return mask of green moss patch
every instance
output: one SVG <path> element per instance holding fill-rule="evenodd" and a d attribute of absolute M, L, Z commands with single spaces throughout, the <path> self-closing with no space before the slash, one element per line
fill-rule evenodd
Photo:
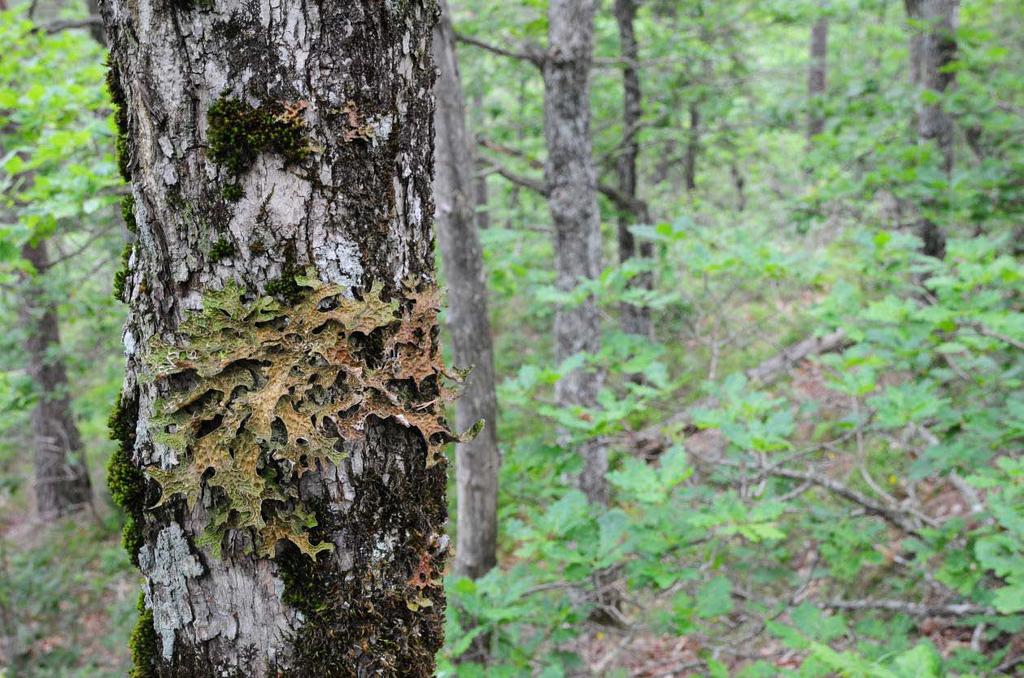
<path fill-rule="evenodd" d="M 300 163 L 311 153 L 306 126 L 301 116 L 302 106 L 284 106 L 280 104 L 268 104 L 255 109 L 244 101 L 228 97 L 221 97 L 208 109 L 208 146 L 211 159 L 234 176 L 239 176 L 250 169 L 259 155 L 268 152 L 277 153 L 290 163 Z"/>

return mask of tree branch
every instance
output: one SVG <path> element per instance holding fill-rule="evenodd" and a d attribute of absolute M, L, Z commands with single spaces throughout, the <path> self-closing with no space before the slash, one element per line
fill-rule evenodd
<path fill-rule="evenodd" d="M 875 600 L 867 599 L 863 600 L 835 600 L 827 602 L 815 602 L 818 607 L 840 610 L 886 610 L 903 613 L 917 617 L 958 617 L 976 615 L 994 615 L 998 613 L 992 608 L 969 603 L 945 604 L 934 605 L 898 600 L 887 599 Z"/>
<path fill-rule="evenodd" d="M 92 15 L 87 17 L 79 19 L 57 20 L 36 26 L 34 32 L 44 31 L 48 34 L 52 34 L 71 29 L 84 28 L 90 28 L 103 25 L 102 17 L 96 15 Z"/>
<path fill-rule="evenodd" d="M 535 45 L 527 45 L 525 51 L 515 51 L 496 46 L 461 33 L 456 32 L 455 37 L 458 42 L 470 45 L 479 48 L 497 55 L 529 62 L 539 69 L 543 67 L 546 58 L 543 52 Z"/>

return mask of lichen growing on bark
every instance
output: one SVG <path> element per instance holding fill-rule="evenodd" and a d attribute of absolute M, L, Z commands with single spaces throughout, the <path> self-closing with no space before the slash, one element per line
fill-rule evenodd
<path fill-rule="evenodd" d="M 163 382 L 191 382 L 190 387 L 171 390 L 158 401 L 150 424 L 154 441 L 172 448 L 179 463 L 171 468 L 148 468 L 146 472 L 164 491 L 157 507 L 180 495 L 193 508 L 207 491 L 210 502 L 204 540 L 217 552 L 228 530 L 249 530 L 257 555 L 273 558 L 278 541 L 287 540 L 311 558 L 332 544 L 310 541 L 311 529 L 318 525 L 314 512 L 300 502 L 298 488 L 300 476 L 340 462 L 345 456 L 343 444 L 364 439 L 368 418 L 393 419 L 421 435 L 427 449 L 426 467 L 443 460 L 442 446 L 457 439 L 444 421 L 439 409 L 454 394 L 441 383 L 446 375 L 436 344 L 437 289 L 409 289 L 403 302 L 385 299 L 376 286 L 355 299 L 348 289 L 300 276 L 294 282 L 302 292 L 290 307 L 269 296 L 251 298 L 234 282 L 205 296 L 202 311 L 189 313 L 179 329 L 180 342 L 170 343 L 155 339 L 149 347 L 147 365 L 153 377 Z"/>
<path fill-rule="evenodd" d="M 289 163 L 300 163 L 310 154 L 311 150 L 302 113 L 305 106 L 304 102 L 288 105 L 273 103 L 254 108 L 245 102 L 231 97 L 221 97 L 211 105 L 207 114 L 208 128 L 208 145 L 211 159 L 236 177 L 248 171 L 262 152 L 273 152 L 279 154 Z M 238 191 L 226 188 L 229 195 L 235 195 Z"/>

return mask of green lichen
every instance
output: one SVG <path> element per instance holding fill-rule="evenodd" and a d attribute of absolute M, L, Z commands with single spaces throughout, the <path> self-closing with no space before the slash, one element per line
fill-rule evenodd
<path fill-rule="evenodd" d="M 351 298 L 349 290 L 301 276 L 292 279 L 300 292 L 293 304 L 286 306 L 269 296 L 251 299 L 233 282 L 205 296 L 202 311 L 190 313 L 179 328 L 181 343 L 169 344 L 155 339 L 148 348 L 147 367 L 157 380 L 188 374 L 194 378 L 194 387 L 158 399 L 151 425 L 153 440 L 172 448 L 181 463 L 170 469 L 148 468 L 146 473 L 162 487 L 161 505 L 180 495 L 191 508 L 207 495 L 212 503 L 203 541 L 216 547 L 229 530 L 248 530 L 257 555 L 273 558 L 278 542 L 290 542 L 310 558 L 331 547 L 329 542 L 314 543 L 311 530 L 319 524 L 314 513 L 299 500 L 298 485 L 301 476 L 342 460 L 343 443 L 363 440 L 367 418 L 392 419 L 417 432 L 427 447 L 427 466 L 443 461 L 442 445 L 456 439 L 442 419 L 439 407 L 450 394 L 438 383 L 445 373 L 436 347 L 437 290 L 409 291 L 406 304 L 382 299 L 379 289 L 371 288 L 361 299 Z M 395 384 L 423 385 L 426 395 L 417 403 Z M 378 356 L 365 355 L 360 338 L 380 336 Z"/>
<path fill-rule="evenodd" d="M 210 262 L 216 263 L 233 256 L 236 252 L 234 244 L 225 238 L 220 238 L 211 246 L 208 258 Z"/>
<path fill-rule="evenodd" d="M 153 624 L 153 611 L 146 608 L 144 594 L 140 592 L 137 604 L 138 618 L 129 638 L 129 647 L 132 658 L 132 668 L 129 674 L 130 678 L 156 678 L 160 661 L 160 641 Z"/>
<path fill-rule="evenodd" d="M 234 176 L 240 176 L 250 169 L 261 153 L 272 152 L 283 156 L 287 162 L 296 164 L 302 162 L 311 152 L 306 126 L 301 116 L 301 107 L 270 104 L 255 108 L 243 101 L 228 97 L 221 97 L 208 109 L 208 146 L 211 159 Z"/>

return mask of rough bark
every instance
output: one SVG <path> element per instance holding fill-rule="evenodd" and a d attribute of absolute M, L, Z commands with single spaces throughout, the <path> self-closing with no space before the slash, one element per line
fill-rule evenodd
<path fill-rule="evenodd" d="M 809 115 L 808 120 L 807 135 L 809 139 L 824 132 L 825 119 L 821 109 L 821 99 L 826 92 L 827 72 L 828 17 L 821 17 L 812 25 L 809 55 L 808 80 Z"/>
<path fill-rule="evenodd" d="M 145 576 L 145 610 L 133 640 L 137 676 L 308 676 L 433 675 L 435 653 L 442 643 L 444 598 L 437 582 L 415 580 L 425 563 L 441 567 L 447 552 L 444 463 L 429 466 L 425 437 L 395 416 L 368 417 L 362 440 L 341 442 L 348 459 L 310 469 L 291 489 L 316 515 L 311 537 L 334 548 L 310 558 L 289 541 L 277 541 L 273 559 L 253 554 L 250 535 L 229 533 L 222 556 L 199 544 L 214 497 L 206 484 L 194 506 L 176 498 L 155 507 L 160 491 L 148 469 L 174 469 L 183 462 L 163 440 L 155 409 L 181 386 L 151 378 L 154 346 L 179 340 L 185 319 L 216 291 L 236 283 L 252 299 L 274 298 L 285 308 L 296 291 L 299 272 L 368 300 L 370 285 L 406 305 L 411 287 L 429 284 L 433 277 L 431 172 L 434 67 L 429 43 L 436 10 L 433 1 L 313 3 L 296 0 L 262 3 L 233 0 L 100 0 L 111 51 L 111 91 L 119 107 L 122 167 L 132 180 L 133 219 L 139 236 L 126 272 L 124 297 L 131 307 L 124 333 L 127 368 L 120 404 L 112 420 L 124 456 L 113 475 L 129 488 L 120 492 L 133 519 L 125 539 Z M 355 332 L 347 340 L 371 362 L 381 357 L 380 340 Z M 414 382 L 400 384 L 414 399 L 424 387 Z M 434 336 L 422 336 L 423 355 L 436 348 Z M 298 346 L 308 345 L 315 336 L 294 336 Z"/>
<path fill-rule="evenodd" d="M 50 264 L 45 240 L 25 244 L 22 249 L 22 257 L 32 265 L 37 274 L 23 276 L 19 314 L 24 334 L 28 373 L 33 383 L 38 398 L 30 416 L 34 464 L 34 485 L 37 513 L 44 518 L 61 517 L 88 506 L 92 498 L 91 484 L 84 458 L 84 449 L 71 407 L 70 389 L 65 365 L 60 352 L 60 335 L 57 311 L 54 301 L 47 294 L 38 276 L 44 274 Z"/>
<path fill-rule="evenodd" d="M 488 313 L 486 282 L 474 211 L 474 168 L 471 138 L 466 130 L 464 98 L 460 81 L 453 29 L 446 0 L 441 0 L 442 15 L 433 35 L 434 57 L 439 70 L 436 88 L 437 110 L 435 116 L 435 192 L 437 231 L 447 289 L 447 325 L 452 338 L 454 365 L 472 368 L 456 408 L 456 425 L 461 430 L 469 429 L 479 420 L 484 420 L 486 426 L 474 440 L 456 446 L 457 532 L 455 573 L 477 579 L 496 565 L 498 469 L 500 462 L 496 431 L 497 407 L 491 331 Z"/>
<path fill-rule="evenodd" d="M 643 115 L 641 86 L 637 66 L 639 52 L 634 27 L 637 5 L 636 0 L 615 0 L 614 13 L 618 28 L 621 54 L 626 63 L 623 68 L 623 122 L 624 136 L 621 153 L 617 161 L 618 186 L 620 193 L 632 201 L 639 204 L 637 200 L 637 160 L 639 153 L 639 131 Z M 618 244 L 620 261 L 625 262 L 634 257 L 649 258 L 653 255 L 653 243 L 642 241 L 638 243 L 629 227 L 638 222 L 645 223 L 650 220 L 645 210 L 628 213 L 620 211 L 618 222 Z M 651 336 L 650 310 L 646 307 L 625 303 L 620 307 L 620 326 L 624 332 L 647 337 Z M 650 273 L 642 273 L 631 280 L 632 286 L 643 289 L 651 289 L 653 282 Z"/>
<path fill-rule="evenodd" d="M 917 115 L 917 133 L 919 142 L 935 144 L 941 158 L 941 165 L 948 177 L 952 173 L 954 162 L 954 128 L 952 119 L 943 107 L 941 97 L 955 82 L 955 74 L 947 68 L 956 57 L 957 47 L 954 33 L 958 0 L 904 0 L 908 17 L 913 22 L 910 52 L 911 68 L 911 81 L 915 88 L 927 90 L 939 97 L 939 101 L 920 105 Z M 922 217 L 918 223 L 918 233 L 923 242 L 922 250 L 926 255 L 941 258 L 945 255 L 946 237 L 940 226 L 927 217 Z M 928 208 L 934 203 L 925 203 L 924 208 Z"/>
<path fill-rule="evenodd" d="M 583 281 L 598 277 L 601 266 L 600 216 L 597 201 L 595 168 L 593 164 L 589 104 L 589 75 L 592 59 L 594 8 L 593 0 L 552 0 L 549 5 L 548 55 L 544 62 L 544 128 L 548 154 L 545 169 L 546 182 L 550 190 L 549 206 L 554 226 L 557 289 L 571 291 Z M 560 361 L 580 353 L 594 354 L 600 349 L 600 318 L 595 298 L 591 297 L 576 305 L 556 308 L 554 326 L 556 359 Z M 580 445 L 584 466 L 579 479 L 580 488 L 594 503 L 607 503 L 608 491 L 605 475 L 608 468 L 607 450 L 599 440 L 588 440 Z M 562 377 L 556 385 L 556 400 L 561 406 L 594 407 L 603 376 L 595 370 L 579 368 Z"/>

